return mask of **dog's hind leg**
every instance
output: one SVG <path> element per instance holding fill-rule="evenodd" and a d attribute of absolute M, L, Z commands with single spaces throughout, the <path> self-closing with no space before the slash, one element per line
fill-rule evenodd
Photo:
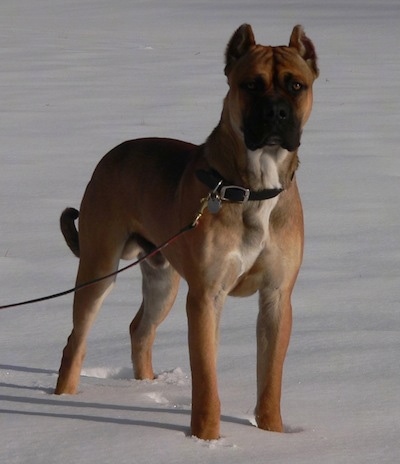
<path fill-rule="evenodd" d="M 152 346 L 155 338 L 157 326 L 166 318 L 175 300 L 178 290 L 180 277 L 168 262 L 161 266 L 154 266 L 145 261 L 141 265 L 143 280 L 142 286 L 143 298 L 141 306 L 138 312 L 130 325 L 130 331 L 132 351 L 132 359 L 134 370 L 134 375 L 136 379 L 154 379 L 154 374 L 152 364 Z"/>
<path fill-rule="evenodd" d="M 73 309 L 73 329 L 68 339 L 67 344 L 64 349 L 57 383 L 55 391 L 56 394 L 72 394 L 76 393 L 79 382 L 80 374 L 83 361 L 86 351 L 86 341 L 88 333 L 105 297 L 110 291 L 116 277 L 112 277 L 101 281 L 97 283 L 81 289 L 75 293 Z M 81 255 L 76 283 L 78 285 L 109 274 L 116 270 L 118 265 L 120 253 L 112 252 L 107 252 L 103 250 L 101 253 L 94 254 L 90 256 Z"/>

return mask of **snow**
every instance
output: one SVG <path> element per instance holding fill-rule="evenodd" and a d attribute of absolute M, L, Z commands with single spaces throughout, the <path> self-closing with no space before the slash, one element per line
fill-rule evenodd
<path fill-rule="evenodd" d="M 90 335 L 87 355 L 78 396 L 52 396 L 63 346 L 71 328 L 71 297 L 0 312 L 0 461 L 10 464 L 85 463 L 260 463 L 397 463 L 400 426 L 400 350 L 399 286 L 400 109 L 399 0 L 340 0 L 332 1 L 296 0 L 244 1 L 122 0 L 2 0 L 0 8 L 1 63 L 0 72 L 0 255 L 1 305 L 71 288 L 78 263 L 66 247 L 58 228 L 58 217 L 64 206 L 78 206 L 84 189 L 98 160 L 109 148 L 126 139 L 151 135 L 176 137 L 200 144 L 218 122 L 226 84 L 223 74 L 223 49 L 234 30 L 244 21 L 252 24 L 258 41 L 265 44 L 286 44 L 293 26 L 301 22 L 317 47 L 321 74 L 316 84 L 313 114 L 305 130 L 300 151 L 301 167 L 298 176 L 306 217 L 306 255 L 294 296 L 294 330 L 285 367 L 283 405 L 286 434 L 269 433 L 255 429 L 252 411 L 255 404 L 255 327 L 257 298 L 229 299 L 222 317 L 219 362 L 219 386 L 222 403 L 222 439 L 208 443 L 188 436 L 191 396 L 183 286 L 174 310 L 158 331 L 154 362 L 159 377 L 153 382 L 131 380 L 128 326 L 140 302 L 140 275 L 137 269 L 121 274 Z"/>

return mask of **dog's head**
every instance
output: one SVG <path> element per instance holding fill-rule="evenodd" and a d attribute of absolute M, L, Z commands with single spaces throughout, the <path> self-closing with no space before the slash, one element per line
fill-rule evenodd
<path fill-rule="evenodd" d="M 225 102 L 229 107 L 230 122 L 234 129 L 242 136 L 247 149 L 254 150 L 270 146 L 280 146 L 290 151 L 296 150 L 300 144 L 301 132 L 310 114 L 312 106 L 312 85 L 318 74 L 317 59 L 314 46 L 301 26 L 294 27 L 288 46 L 265 46 L 256 44 L 251 26 L 244 23 L 233 35 L 227 47 L 225 72 L 230 88 Z"/>

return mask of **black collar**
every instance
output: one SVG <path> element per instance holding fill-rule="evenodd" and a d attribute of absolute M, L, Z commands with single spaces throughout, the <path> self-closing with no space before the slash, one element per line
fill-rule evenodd
<path fill-rule="evenodd" d="M 224 200 L 242 203 L 248 201 L 258 201 L 271 199 L 279 195 L 283 190 L 282 188 L 266 189 L 258 191 L 251 191 L 251 190 L 240 186 L 232 185 L 223 178 L 217 171 L 213 169 L 209 171 L 201 170 L 196 171 L 197 178 L 211 189 L 212 189 L 213 193 L 217 194 L 220 200 Z"/>

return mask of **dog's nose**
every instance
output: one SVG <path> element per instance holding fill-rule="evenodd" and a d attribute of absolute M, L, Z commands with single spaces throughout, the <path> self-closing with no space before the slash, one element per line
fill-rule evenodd
<path fill-rule="evenodd" d="M 288 119 L 289 115 L 289 107 L 287 103 L 283 101 L 273 101 L 275 102 L 270 102 L 266 104 L 264 113 L 264 117 L 265 121 L 269 123 L 274 122 L 283 122 Z"/>

